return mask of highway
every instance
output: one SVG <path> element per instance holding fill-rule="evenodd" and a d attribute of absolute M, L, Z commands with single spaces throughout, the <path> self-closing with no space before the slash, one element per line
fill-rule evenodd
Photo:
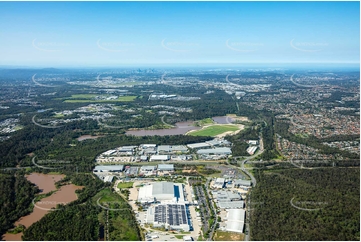
<path fill-rule="evenodd" d="M 252 182 L 252 186 L 255 187 L 257 183 L 256 179 L 255 178 L 252 173 L 247 170 L 244 166 L 245 163 L 263 153 L 264 151 L 264 147 L 263 140 L 260 133 L 259 139 L 260 141 L 260 147 L 258 151 L 253 155 L 248 157 L 241 161 L 241 166 L 240 168 L 244 173 L 250 177 Z M 245 233 L 245 241 L 249 241 L 250 239 L 250 228 L 249 224 L 250 218 L 250 207 L 251 201 L 250 196 L 251 190 L 249 193 L 248 204 L 246 207 L 246 215 L 247 217 L 246 222 L 245 224 L 247 233 Z M 239 158 L 241 157 L 235 157 L 235 159 Z"/>

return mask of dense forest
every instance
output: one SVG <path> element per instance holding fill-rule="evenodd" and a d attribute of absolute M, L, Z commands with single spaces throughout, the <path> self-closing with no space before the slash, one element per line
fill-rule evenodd
<path fill-rule="evenodd" d="M 9 172 L 0 174 L 0 235 L 4 234 L 7 230 L 13 227 L 13 223 L 21 217 L 26 215 L 32 211 L 32 201 L 35 197 L 35 194 L 40 191 L 36 187 L 26 179 L 23 172 L 19 171 L 15 174 L 14 170 Z"/>
<path fill-rule="evenodd" d="M 323 168 L 321 169 L 294 169 L 272 170 L 256 170 L 255 175 L 257 182 L 257 187 L 254 188 L 251 194 L 251 239 L 264 241 L 271 240 L 330 240 L 360 240 L 360 205 L 360 191 L 359 187 L 360 179 L 360 172 L 358 168 Z M 293 204 L 303 209 L 296 208 L 291 205 Z"/>
<path fill-rule="evenodd" d="M 27 229 L 26 229 L 22 238 L 23 240 L 60 241 L 58 240 L 68 241 L 79 240 L 77 241 L 86 240 L 98 240 L 99 223 L 97 219 L 97 215 L 100 211 L 102 209 L 89 203 L 86 203 L 82 205 L 66 206 L 62 209 L 59 209 L 49 213 L 40 220 L 32 225 Z"/>
<path fill-rule="evenodd" d="M 1 167 L 13 167 L 19 164 L 22 166 L 34 166 L 28 153 L 34 152 L 38 159 L 58 159 L 62 160 L 66 159 L 72 162 L 61 169 L 71 171 L 77 166 L 79 170 L 89 171 L 96 156 L 100 153 L 112 148 L 123 145 L 138 145 L 144 143 L 169 144 L 183 144 L 206 141 L 209 137 L 186 136 L 182 135 L 172 136 L 149 136 L 139 137 L 107 133 L 103 131 L 99 134 L 107 134 L 107 136 L 98 138 L 97 140 L 87 140 L 80 142 L 75 139 L 84 134 L 94 134 L 94 128 L 99 127 L 96 121 L 89 120 L 87 121 L 70 123 L 59 129 L 46 129 L 31 124 L 25 128 L 16 132 L 12 139 L 2 142 L 2 149 L 0 149 L 0 157 L 2 157 L 0 164 Z M 28 118 L 26 120 L 31 122 Z"/>

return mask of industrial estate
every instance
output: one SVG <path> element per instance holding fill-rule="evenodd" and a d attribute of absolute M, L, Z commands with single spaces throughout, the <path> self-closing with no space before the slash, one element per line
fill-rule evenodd
<path fill-rule="evenodd" d="M 142 144 L 138 146 L 123 146 L 103 152 L 96 159 L 97 164 L 92 172 L 105 182 L 115 182 L 114 189 L 121 194 L 121 186 L 129 189 L 128 200 L 141 226 L 146 232 L 147 240 L 166 240 L 170 238 L 165 231 L 188 232 L 181 239 L 188 241 L 195 240 L 204 233 L 214 233 L 215 229 L 243 234 L 244 232 L 246 214 L 245 209 L 245 203 L 246 195 L 252 184 L 251 180 L 239 179 L 233 174 L 228 173 L 221 177 L 207 179 L 208 188 L 201 184 L 202 178 L 198 177 L 180 176 L 175 170 L 184 168 L 170 163 L 175 161 L 179 163 L 203 160 L 226 160 L 232 156 L 231 148 L 232 143 L 224 139 L 218 138 L 200 143 L 193 143 L 185 145 L 168 145 Z M 208 215 L 203 206 L 205 202 L 209 203 L 214 214 L 210 220 L 204 220 Z M 252 155 L 259 146 L 252 146 Z M 162 162 L 156 165 L 143 164 L 147 163 Z M 209 230 L 202 230 L 204 222 Z M 258 141 L 254 140 L 248 142 L 257 145 Z M 133 163 L 133 165 L 122 165 L 118 163 Z M 117 163 L 112 165 L 108 163 Z"/>
<path fill-rule="evenodd" d="M 1 163 L 0 184 L 4 189 L 0 191 L 4 206 L 0 212 L 2 240 L 43 240 L 136 241 L 209 241 L 290 240 L 298 239 L 359 240 L 359 132 L 359 73 L 354 71 L 327 71 L 307 72 L 286 69 L 238 70 L 201 68 L 196 70 L 160 69 L 89 70 L 38 70 L 0 71 L 0 81 L 6 89 L 0 89 L 0 121 Z"/>

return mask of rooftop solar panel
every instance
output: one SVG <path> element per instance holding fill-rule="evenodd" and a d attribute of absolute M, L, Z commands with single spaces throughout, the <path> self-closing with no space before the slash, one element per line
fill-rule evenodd
<path fill-rule="evenodd" d="M 174 204 L 168 204 L 166 205 L 159 205 L 155 207 L 154 218 L 154 222 L 163 223 L 167 223 L 172 226 L 178 226 L 182 224 L 187 224 L 187 218 L 186 209 L 184 205 Z"/>

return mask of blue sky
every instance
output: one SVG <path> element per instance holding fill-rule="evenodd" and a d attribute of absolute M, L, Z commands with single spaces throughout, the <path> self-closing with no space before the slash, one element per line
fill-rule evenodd
<path fill-rule="evenodd" d="M 192 64 L 283 63 L 359 63 L 360 55 L 360 10 L 359 2 L 105 2 L 0 2 L 0 65 L 57 66 L 107 66 L 157 64 Z"/>

